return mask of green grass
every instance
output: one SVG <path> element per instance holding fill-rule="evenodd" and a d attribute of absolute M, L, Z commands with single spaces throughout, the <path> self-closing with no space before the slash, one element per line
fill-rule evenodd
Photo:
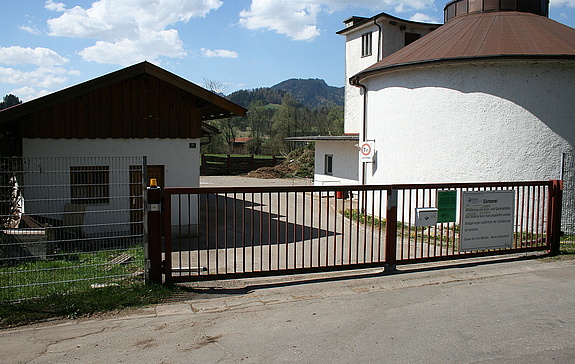
<path fill-rule="evenodd" d="M 175 287 L 162 285 L 146 285 L 140 280 L 124 280 L 119 285 L 87 290 L 77 291 L 67 294 L 53 294 L 43 298 L 26 300 L 15 303 L 0 303 L 0 328 L 4 328 L 33 323 L 55 318 L 67 318 L 71 319 L 90 316 L 96 314 L 130 308 L 135 308 L 158 303 L 174 294 Z"/>
<path fill-rule="evenodd" d="M 124 250 L 101 251 L 92 253 L 73 253 L 61 255 L 59 259 L 16 262 L 0 267 L 0 287 L 5 287 L 0 289 L 0 302 L 40 297 L 56 294 L 65 294 L 76 291 L 91 289 L 91 285 L 96 283 L 103 284 L 116 283 L 120 280 L 143 273 L 144 265 L 143 247 L 137 247 Z M 128 254 L 133 258 L 124 264 L 111 264 L 111 260 L 124 253 Z"/>

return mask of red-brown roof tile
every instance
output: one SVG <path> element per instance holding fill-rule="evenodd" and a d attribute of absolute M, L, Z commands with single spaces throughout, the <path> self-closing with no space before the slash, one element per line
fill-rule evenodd
<path fill-rule="evenodd" d="M 507 12 L 492 12 L 472 14 L 455 17 L 436 30 L 385 58 L 353 77 L 352 83 L 371 74 L 404 66 L 408 66 L 433 62 L 501 57 L 506 58 L 560 58 L 575 59 L 575 29 L 552 20 L 544 16 L 523 12 L 511 11 Z"/>

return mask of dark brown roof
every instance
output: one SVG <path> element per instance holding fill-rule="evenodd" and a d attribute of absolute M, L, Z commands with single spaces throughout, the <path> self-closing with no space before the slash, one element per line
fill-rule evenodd
<path fill-rule="evenodd" d="M 168 83 L 190 94 L 202 101 L 195 106 L 201 108 L 202 120 L 209 120 L 223 118 L 233 116 L 245 116 L 247 111 L 246 109 L 181 77 L 145 61 L 82 83 L 12 107 L 1 111 L 0 114 L 0 124 L 10 121 L 19 117 L 66 100 L 81 94 L 102 88 L 137 75 L 148 74 Z"/>
<path fill-rule="evenodd" d="M 351 31 L 366 24 L 373 24 L 374 20 L 378 20 L 380 18 L 385 18 L 390 20 L 390 22 L 398 25 L 415 26 L 429 26 L 431 30 L 433 30 L 442 25 L 441 24 L 433 23 L 420 22 L 403 19 L 394 16 L 383 12 L 369 18 L 353 16 L 343 21 L 347 27 L 335 33 L 339 35 L 344 35 L 350 31 Z"/>
<path fill-rule="evenodd" d="M 387 57 L 353 77 L 349 82 L 356 83 L 361 79 L 375 73 L 406 66 L 447 61 L 478 59 L 501 58 L 551 59 L 555 58 L 564 59 L 575 59 L 575 29 L 552 20 L 546 17 L 524 12 L 508 11 L 510 12 L 490 12 L 457 16 L 439 28 Z"/>

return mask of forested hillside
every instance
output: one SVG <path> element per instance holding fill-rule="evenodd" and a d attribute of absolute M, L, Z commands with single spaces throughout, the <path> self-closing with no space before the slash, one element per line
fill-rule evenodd
<path fill-rule="evenodd" d="M 248 153 L 259 154 L 277 154 L 288 153 L 295 146 L 283 140 L 285 137 L 315 135 L 339 135 L 343 133 L 343 103 L 344 93 L 343 88 L 328 86 L 323 80 L 315 79 L 304 80 L 298 79 L 290 79 L 269 88 L 259 88 L 251 90 L 240 90 L 226 96 L 230 100 L 249 109 L 248 116 L 211 121 L 210 124 L 219 128 L 223 133 L 212 138 L 211 142 L 202 146 L 202 153 L 232 153 L 230 141 L 238 137 L 247 137 L 251 138 L 246 147 Z"/>

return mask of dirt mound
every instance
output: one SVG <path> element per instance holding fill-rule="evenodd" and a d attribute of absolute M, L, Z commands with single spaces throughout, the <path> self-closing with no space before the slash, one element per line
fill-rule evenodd
<path fill-rule="evenodd" d="M 291 178 L 295 177 L 308 178 L 312 178 L 314 173 L 314 150 L 310 147 L 305 147 L 293 151 L 288 155 L 283 163 L 273 167 L 262 167 L 247 174 L 248 177 L 265 179 L 280 178 Z"/>
<path fill-rule="evenodd" d="M 283 164 L 281 164 L 274 167 L 262 167 L 248 173 L 247 175 L 248 177 L 264 179 L 283 178 L 289 178 L 293 176 L 294 172 L 290 167 Z"/>

